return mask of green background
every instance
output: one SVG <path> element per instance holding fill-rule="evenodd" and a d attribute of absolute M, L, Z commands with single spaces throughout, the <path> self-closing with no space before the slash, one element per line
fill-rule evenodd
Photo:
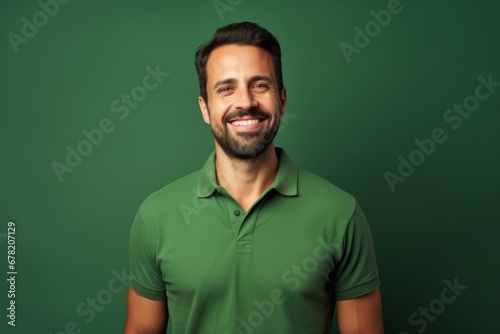
<path fill-rule="evenodd" d="M 348 64 L 338 44 L 342 42 L 354 44 L 354 26 L 363 29 L 373 18 L 369 11 L 387 9 L 387 1 L 296 1 L 232 0 L 231 10 L 218 16 L 212 1 L 72 1 L 59 7 L 59 12 L 16 52 L 7 36 L 10 31 L 21 36 L 24 16 L 33 22 L 33 15 L 42 9 L 36 2 L 7 0 L 0 4 L 0 92 L 1 100 L 0 247 L 2 255 L 7 253 L 7 221 L 16 222 L 17 258 L 16 328 L 7 325 L 6 255 L 1 256 L 0 309 L 1 333 L 61 333 L 68 322 L 74 321 L 83 333 L 121 333 L 125 321 L 126 289 L 115 281 L 115 292 L 90 322 L 89 312 L 82 316 L 75 311 L 80 304 L 88 311 L 87 298 L 103 297 L 114 272 L 128 271 L 128 235 L 137 207 L 149 194 L 181 176 L 200 168 L 213 147 L 212 133 L 202 120 L 197 104 L 198 84 L 193 64 L 195 48 L 209 39 L 215 29 L 230 22 L 247 20 L 259 23 L 275 34 L 282 44 L 284 80 L 289 94 L 286 117 L 276 143 L 285 148 L 296 164 L 316 173 L 356 196 L 369 220 L 374 237 L 382 284 L 383 308 L 386 333 L 416 333 L 423 327 L 410 324 L 409 316 L 440 297 L 444 280 L 457 281 L 468 288 L 423 330 L 427 333 L 490 333 L 498 331 L 499 264 L 498 220 L 500 86 L 455 131 L 441 118 L 447 109 L 474 93 L 480 75 L 500 82 L 498 35 L 500 28 L 498 2 L 402 0 L 402 9 Z M 406 158 L 417 148 L 413 140 L 428 138 L 434 128 L 442 128 L 448 138 L 402 183 L 397 183 L 392 192 L 383 174 L 387 171 L 397 173 L 399 154 Z M 115 127 L 60 183 L 51 165 L 55 161 L 64 163 L 67 144 L 74 149 L 84 137 L 81 131 L 95 129 L 103 118 L 109 118 Z M 146 66 L 156 67 L 171 74 L 122 120 L 109 108 L 113 101 L 142 83 Z"/>

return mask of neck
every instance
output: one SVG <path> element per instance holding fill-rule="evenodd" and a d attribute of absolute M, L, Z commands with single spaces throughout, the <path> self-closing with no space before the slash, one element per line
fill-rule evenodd
<path fill-rule="evenodd" d="M 216 142 L 216 159 L 215 163 L 216 169 L 216 179 L 218 184 L 226 189 L 231 196 L 236 200 L 246 212 L 273 182 L 277 173 L 279 165 L 279 161 L 275 151 L 274 145 L 272 142 L 265 151 L 257 158 L 247 160 L 243 160 L 228 156 Z"/>

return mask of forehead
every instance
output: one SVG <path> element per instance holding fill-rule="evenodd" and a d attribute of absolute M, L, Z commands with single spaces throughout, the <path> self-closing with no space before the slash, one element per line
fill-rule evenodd
<path fill-rule="evenodd" d="M 212 51 L 208 59 L 207 66 L 207 81 L 219 80 L 220 77 L 242 75 L 266 75 L 274 78 L 274 69 L 273 60 L 271 54 L 265 50 L 259 47 L 246 45 L 238 45 L 232 44 L 219 47 Z"/>

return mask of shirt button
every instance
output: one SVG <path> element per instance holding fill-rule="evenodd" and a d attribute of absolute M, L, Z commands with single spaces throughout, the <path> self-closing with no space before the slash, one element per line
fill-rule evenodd
<path fill-rule="evenodd" d="M 234 210 L 234 215 L 239 216 L 240 214 L 240 210 Z"/>

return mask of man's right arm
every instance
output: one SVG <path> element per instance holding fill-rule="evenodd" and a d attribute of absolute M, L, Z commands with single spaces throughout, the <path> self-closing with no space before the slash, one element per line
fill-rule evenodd
<path fill-rule="evenodd" d="M 129 287 L 127 299 L 127 307 L 126 322 L 124 334 L 164 334 L 167 327 L 168 311 L 166 298 L 165 300 L 151 300 L 140 295 L 131 288 Z"/>

